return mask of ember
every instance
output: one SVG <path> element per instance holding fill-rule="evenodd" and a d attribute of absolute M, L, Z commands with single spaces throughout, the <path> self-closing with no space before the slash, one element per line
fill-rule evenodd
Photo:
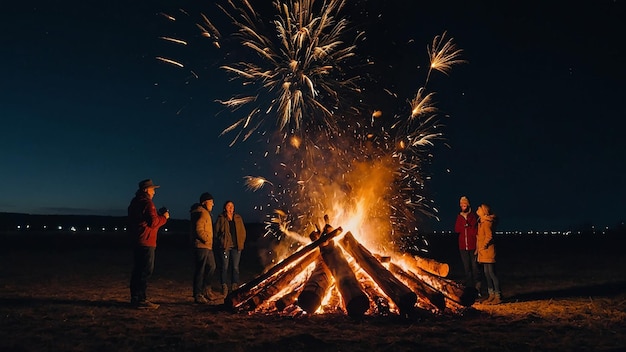
<path fill-rule="evenodd" d="M 477 291 L 446 278 L 448 271 L 447 264 L 406 254 L 388 257 L 373 254 L 354 237 L 350 231 L 342 236 L 343 229 L 326 225 L 323 230 L 316 229 L 309 236 L 313 241 L 225 297 L 225 305 L 233 311 L 242 312 L 298 316 L 317 313 L 341 312 L 355 318 L 365 315 L 384 315 L 395 314 L 407 316 L 420 313 L 437 314 L 448 312 L 458 315 L 475 302 Z"/>

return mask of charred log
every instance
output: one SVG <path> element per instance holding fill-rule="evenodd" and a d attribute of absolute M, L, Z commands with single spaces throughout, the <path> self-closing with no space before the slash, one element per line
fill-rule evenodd
<path fill-rule="evenodd" d="M 414 263 L 418 267 L 425 271 L 443 278 L 447 277 L 449 273 L 449 265 L 446 263 L 442 263 L 437 261 L 433 259 L 421 257 L 416 255 L 412 256 L 405 253 L 400 257 L 406 261 L 410 261 Z"/>
<path fill-rule="evenodd" d="M 249 299 L 253 296 L 257 294 L 272 282 L 275 280 L 269 280 L 269 279 L 279 274 L 281 271 L 288 270 L 289 267 L 303 258 L 319 247 L 322 244 L 330 240 L 342 232 L 342 228 L 338 226 L 338 228 L 328 233 L 322 234 L 321 237 L 302 248 L 277 264 L 264 273 L 258 276 L 227 295 L 224 301 L 226 307 L 233 309 L 238 306 L 243 302 Z"/>
<path fill-rule="evenodd" d="M 303 287 L 300 287 L 295 290 L 286 294 L 276 301 L 275 300 L 274 305 L 279 312 L 284 310 L 285 308 L 294 304 L 297 300 L 298 296 L 301 292 Z"/>
<path fill-rule="evenodd" d="M 315 312 L 319 307 L 332 282 L 331 273 L 321 257 L 315 262 L 315 269 L 305 284 L 303 289 L 297 298 L 297 305 L 310 314 Z"/>
<path fill-rule="evenodd" d="M 246 300 L 232 307 L 234 309 L 244 311 L 252 311 L 290 285 L 298 275 L 300 275 L 309 265 L 313 264 L 320 255 L 318 251 L 310 253 L 288 270 L 283 271 L 267 280 L 263 284 L 263 289 L 251 296 Z"/>
<path fill-rule="evenodd" d="M 388 270 L 363 246 L 358 242 L 350 232 L 344 235 L 341 243 L 348 253 L 353 257 L 360 267 L 364 269 L 380 287 L 385 294 L 397 305 L 400 310 L 401 314 L 407 314 L 414 310 L 414 307 L 417 301 L 417 295 L 397 278 Z"/>
<path fill-rule="evenodd" d="M 463 306 L 468 307 L 474 304 L 478 293 L 476 289 L 472 287 L 467 287 L 452 280 L 440 277 L 432 274 L 418 267 L 415 267 L 408 271 L 411 272 L 431 287 L 440 292 L 449 299 Z"/>
<path fill-rule="evenodd" d="M 348 315 L 355 318 L 361 317 L 369 308 L 369 301 L 368 297 L 363 291 L 355 275 L 344 256 L 340 248 L 336 247 L 334 241 L 330 241 L 325 245 L 320 247 L 320 251 L 323 259 L 333 276 L 338 290 L 343 300 Z"/>
<path fill-rule="evenodd" d="M 440 292 L 429 286 L 413 273 L 404 270 L 394 263 L 389 263 L 389 270 L 397 276 L 404 278 L 408 285 L 418 296 L 419 305 L 423 306 L 428 309 L 435 311 L 443 311 L 446 307 L 445 296 Z"/>

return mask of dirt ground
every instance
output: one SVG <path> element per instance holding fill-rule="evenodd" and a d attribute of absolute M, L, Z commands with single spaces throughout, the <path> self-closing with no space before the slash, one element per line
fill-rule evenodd
<path fill-rule="evenodd" d="M 413 318 L 394 316 L 367 316 L 357 321 L 341 314 L 316 315 L 300 318 L 232 313 L 219 304 L 204 306 L 194 304 L 191 295 L 191 256 L 183 241 L 172 233 L 161 237 L 156 259 L 156 270 L 149 284 L 149 297 L 162 305 L 157 311 L 141 311 L 130 308 L 128 286 L 131 262 L 131 254 L 122 236 L 113 234 L 0 234 L 0 351 L 462 351 L 626 351 L 626 256 L 618 236 L 565 238 L 531 236 L 498 238 L 498 259 L 497 268 L 506 302 L 496 306 L 476 304 L 460 315 L 445 314 Z M 449 263 L 453 280 L 460 277 L 460 261 L 452 235 L 430 239 L 435 259 Z M 242 281 L 251 280 L 263 270 L 252 243 L 242 256 Z"/>

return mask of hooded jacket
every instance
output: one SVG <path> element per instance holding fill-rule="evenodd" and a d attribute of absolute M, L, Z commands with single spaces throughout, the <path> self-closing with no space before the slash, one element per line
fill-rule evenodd
<path fill-rule="evenodd" d="M 142 190 L 138 190 L 131 202 L 128 208 L 128 229 L 130 234 L 134 236 L 133 240 L 136 246 L 156 247 L 157 243 L 157 239 L 158 229 L 168 221 L 164 216 L 157 213 L 154 203 L 147 193 Z"/>
<path fill-rule="evenodd" d="M 495 217 L 494 215 L 488 215 L 486 216 L 481 216 L 478 226 L 477 245 L 477 251 L 478 256 L 477 261 L 480 263 L 495 263 L 496 253 L 493 236 Z"/>
<path fill-rule="evenodd" d="M 225 213 L 221 213 L 218 217 L 215 226 L 216 235 L 218 242 L 219 240 L 220 249 L 228 250 L 234 247 L 234 245 L 230 231 L 230 228 L 228 218 Z M 243 250 L 246 237 L 246 230 L 242 218 L 238 213 L 233 214 L 233 219 L 235 226 L 237 242 L 237 250 Z"/>
<path fill-rule="evenodd" d="M 206 208 L 199 203 L 195 203 L 190 210 L 190 239 L 194 248 L 200 248 L 213 249 L 213 237 L 214 237 L 212 220 L 211 215 L 207 208 Z"/>
<path fill-rule="evenodd" d="M 475 250 L 476 248 L 478 216 L 473 211 L 469 211 L 465 217 L 459 213 L 456 220 L 455 227 L 455 232 L 459 234 L 458 241 L 459 249 L 464 250 Z"/>

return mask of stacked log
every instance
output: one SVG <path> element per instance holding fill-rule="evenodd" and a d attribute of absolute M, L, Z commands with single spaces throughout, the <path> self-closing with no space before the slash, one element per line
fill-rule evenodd
<path fill-rule="evenodd" d="M 305 284 L 294 303 L 295 303 L 305 311 L 309 313 L 314 313 L 319 307 L 329 288 L 332 283 L 331 273 L 324 261 L 323 258 L 319 257 L 315 264 L 315 269 Z"/>
<path fill-rule="evenodd" d="M 320 251 L 324 262 L 331 272 L 344 303 L 344 307 L 348 315 L 355 318 L 363 315 L 369 308 L 369 298 L 363 291 L 353 271 L 350 267 L 340 248 L 335 245 L 334 241 L 330 241 L 325 245 L 320 247 Z"/>
<path fill-rule="evenodd" d="M 267 301 L 279 312 L 284 311 L 314 313 L 321 307 L 323 299 L 328 295 L 338 303 L 334 306 L 354 318 L 362 317 L 370 308 L 382 315 L 390 314 L 391 303 L 396 305 L 402 315 L 410 315 L 417 312 L 441 312 L 447 308 L 453 311 L 458 311 L 473 304 L 477 295 L 476 289 L 466 287 L 446 278 L 449 269 L 447 264 L 415 256 L 403 255 L 398 259 L 407 265 L 402 266 L 374 255 L 348 231 L 336 244 L 334 238 L 343 232 L 341 227 L 334 229 L 327 223 L 322 231 L 318 230 L 310 234 L 312 242 L 254 279 L 229 294 L 225 299 L 225 306 L 238 311 L 247 311 L 262 310 L 259 306 L 267 307 Z M 357 279 L 356 274 L 362 270 L 367 274 L 360 275 L 362 282 Z M 269 302 L 274 297 L 288 291 L 275 301 Z M 309 278 L 303 279 L 301 275 L 307 274 Z M 350 263 L 346 255 L 353 259 Z M 326 301 L 324 311 L 328 308 Z"/>
<path fill-rule="evenodd" d="M 404 270 L 399 266 L 393 263 L 389 263 L 389 270 L 394 274 L 404 279 L 410 287 L 418 296 L 419 305 L 426 309 L 428 309 L 432 311 L 441 312 L 446 308 L 445 296 L 440 292 L 429 286 L 412 273 Z"/>
<path fill-rule="evenodd" d="M 225 306 L 233 310 L 238 309 L 241 305 L 273 284 L 277 279 L 281 277 L 281 272 L 288 271 L 290 267 L 315 250 L 322 244 L 330 240 L 342 232 L 342 228 L 340 227 L 328 233 L 324 233 L 321 237 L 294 253 L 277 264 L 264 273 L 258 276 L 227 295 L 224 301 Z M 316 258 L 308 258 L 315 260 Z"/>
<path fill-rule="evenodd" d="M 446 263 L 442 263 L 430 258 L 426 258 L 414 255 L 413 257 L 408 254 L 403 254 L 401 258 L 407 260 L 413 260 L 416 266 L 427 272 L 440 277 L 445 278 L 449 273 L 449 265 Z"/>
<path fill-rule="evenodd" d="M 478 293 L 476 289 L 472 287 L 468 287 L 452 280 L 434 275 L 415 265 L 410 271 L 414 274 L 417 279 L 422 281 L 429 286 L 440 292 L 448 299 L 464 307 L 468 307 L 475 303 Z"/>
<path fill-rule="evenodd" d="M 319 257 L 319 252 L 311 252 L 299 261 L 289 270 L 280 272 L 279 274 L 273 276 L 269 279 L 264 281 L 262 289 L 251 295 L 245 300 L 236 305 L 232 305 L 230 309 L 246 311 L 252 311 L 263 303 L 289 286 L 293 281 L 300 274 Z M 231 304 L 234 300 L 230 300 Z"/>
<path fill-rule="evenodd" d="M 364 269 L 381 288 L 384 293 L 397 305 L 400 310 L 401 314 L 408 314 L 413 310 L 417 301 L 417 295 L 409 288 L 405 285 L 388 270 L 362 245 L 358 243 L 350 231 L 344 235 L 341 243 L 346 250 L 355 260 L 360 267 Z"/>

